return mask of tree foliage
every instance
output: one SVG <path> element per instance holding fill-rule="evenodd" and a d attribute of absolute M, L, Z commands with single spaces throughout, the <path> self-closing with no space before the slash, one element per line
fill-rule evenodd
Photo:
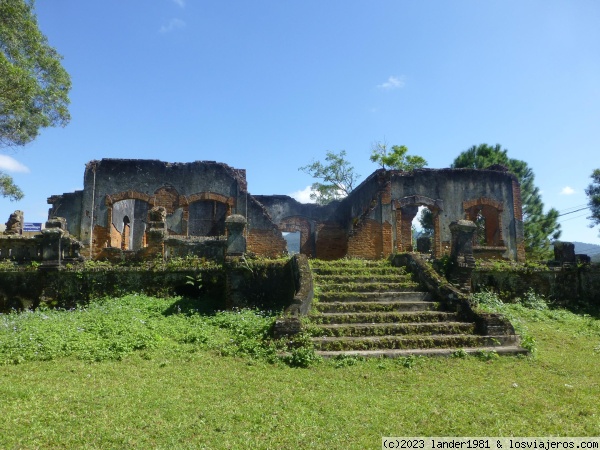
<path fill-rule="evenodd" d="M 68 94 L 71 86 L 70 77 L 61 64 L 61 56 L 48 43 L 47 39 L 38 28 L 37 20 L 33 10 L 34 0 L 0 0 L 0 148 L 25 145 L 35 139 L 42 128 L 53 126 L 65 126 L 70 120 L 68 109 L 69 101 Z M 0 171 L 0 196 L 7 197 L 12 200 L 20 200 L 24 194 L 14 183 L 11 177 Z"/>
<path fill-rule="evenodd" d="M 8 175 L 0 172 L 0 196 L 9 198 L 12 201 L 16 200 L 20 200 L 24 195 L 22 191 L 15 185 L 11 177 Z"/>
<path fill-rule="evenodd" d="M 502 148 L 500 144 L 493 146 L 482 144 L 470 148 L 459 155 L 452 164 L 452 168 L 469 168 L 484 169 L 495 164 L 500 164 L 504 166 L 518 178 L 521 188 L 521 198 L 523 210 L 525 249 L 528 254 L 535 257 L 544 256 L 549 252 L 551 239 L 558 239 L 561 233 L 560 225 L 557 221 L 559 212 L 552 207 L 547 213 L 543 212 L 544 207 L 539 190 L 534 184 L 534 174 L 525 161 L 509 158 L 507 154 L 507 150 Z"/>
<path fill-rule="evenodd" d="M 68 94 L 71 86 L 70 77 L 61 64 L 61 56 L 48 44 L 47 39 L 38 28 L 37 20 L 33 10 L 33 0 L 1 0 L 0 5 L 0 146 L 17 146 L 24 145 L 35 138 L 41 128 L 52 126 L 66 125 L 70 119 L 68 108 L 69 101 Z"/>
<path fill-rule="evenodd" d="M 316 182 L 311 185 L 312 191 L 310 198 L 314 200 L 319 204 L 326 204 L 333 200 L 337 200 L 343 198 L 349 194 L 360 177 L 361 176 L 355 173 L 354 168 L 346 159 L 346 151 L 342 150 L 338 154 L 330 151 L 326 152 L 325 162 L 315 161 L 298 169 L 310 175 L 314 178 L 322 180 L 322 182 Z"/>
<path fill-rule="evenodd" d="M 427 165 L 427 161 L 420 156 L 407 155 L 408 151 L 407 147 L 403 145 L 402 146 L 394 145 L 389 149 L 385 142 L 377 142 L 372 145 L 370 160 L 378 164 L 385 169 L 392 169 L 404 171 L 411 171 L 425 167 Z"/>
<path fill-rule="evenodd" d="M 592 182 L 585 190 L 586 193 L 589 199 L 588 204 L 591 211 L 591 216 L 587 218 L 593 221 L 593 225 L 600 225 L 600 169 L 595 169 L 591 176 Z"/>

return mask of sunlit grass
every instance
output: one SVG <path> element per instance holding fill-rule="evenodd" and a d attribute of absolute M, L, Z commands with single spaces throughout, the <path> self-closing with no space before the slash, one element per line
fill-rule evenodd
<path fill-rule="evenodd" d="M 274 316 L 247 311 L 203 315 L 181 300 L 130 296 L 85 307 L 85 311 L 43 311 L 2 317 L 20 325 L 28 337 L 38 319 L 37 342 L 50 337 L 44 347 L 53 348 L 53 343 L 75 342 L 69 356 L 47 350 L 52 357 L 36 359 L 26 355 L 17 365 L 7 357 L 0 371 L 0 448 L 379 448 L 382 435 L 443 436 L 597 436 L 600 419 L 598 401 L 600 397 L 600 321 L 595 317 L 559 309 L 529 309 L 519 305 L 502 306 L 534 337 L 538 353 L 533 357 L 411 359 L 358 361 L 350 358 L 320 362 L 307 369 L 292 368 L 275 358 L 262 338 Z M 119 357 L 95 358 L 82 355 L 104 353 L 81 350 L 103 340 L 102 331 L 128 350 L 115 353 Z M 74 340 L 82 323 L 97 327 L 82 341 Z M 63 324 L 43 329 L 50 321 Z M 145 343 L 137 350 L 131 342 Z M 7 335 L 0 332 L 2 346 Z M 113 348 L 105 342 L 99 348 Z M 35 319 L 39 313 L 49 317 Z"/>

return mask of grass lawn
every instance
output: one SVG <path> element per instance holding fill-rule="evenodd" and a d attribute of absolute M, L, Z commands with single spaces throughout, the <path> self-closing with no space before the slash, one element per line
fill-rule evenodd
<path fill-rule="evenodd" d="M 131 296 L 101 302 L 76 311 L 45 311 L 0 316 L 0 448 L 357 448 L 380 448 L 382 436 L 598 436 L 600 432 L 600 319 L 559 309 L 532 309 L 521 306 L 500 306 L 535 343 L 537 351 L 534 357 L 476 357 L 436 359 L 416 358 L 359 361 L 352 359 L 318 362 L 307 368 L 293 368 L 276 358 L 276 346 L 264 344 L 262 338 L 274 317 L 249 311 L 203 315 L 180 300 Z"/>

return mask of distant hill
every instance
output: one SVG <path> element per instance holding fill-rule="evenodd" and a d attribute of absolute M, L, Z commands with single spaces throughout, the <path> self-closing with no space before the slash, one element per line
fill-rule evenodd
<path fill-rule="evenodd" d="M 290 255 L 292 255 L 300 252 L 300 232 L 283 232 L 283 236 L 287 243 L 287 249 Z"/>
<path fill-rule="evenodd" d="M 575 245 L 575 254 L 586 254 L 591 257 L 592 261 L 596 262 L 600 262 L 600 245 L 592 244 L 588 243 L 576 242 L 574 240 L 573 244 Z"/>

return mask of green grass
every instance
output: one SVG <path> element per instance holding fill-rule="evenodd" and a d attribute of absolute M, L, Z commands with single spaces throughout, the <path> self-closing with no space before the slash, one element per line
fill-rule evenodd
<path fill-rule="evenodd" d="M 439 359 L 411 358 L 366 361 L 344 358 L 316 363 L 305 369 L 290 367 L 275 356 L 277 346 L 263 342 L 263 337 L 275 316 L 251 311 L 200 313 L 194 304 L 180 299 L 158 299 L 140 296 L 131 296 L 101 301 L 75 311 L 42 311 L 0 316 L 0 419 L 0 448 L 306 448 L 380 448 L 382 436 L 597 436 L 600 419 L 600 320 L 592 315 L 576 314 L 563 309 L 530 309 L 521 304 L 495 306 L 512 315 L 535 341 L 537 356 L 526 358 L 481 356 Z"/>

